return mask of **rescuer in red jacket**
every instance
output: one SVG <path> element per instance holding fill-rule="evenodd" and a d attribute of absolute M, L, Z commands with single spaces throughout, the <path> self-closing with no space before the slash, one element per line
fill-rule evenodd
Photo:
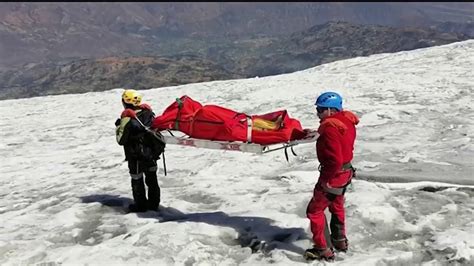
<path fill-rule="evenodd" d="M 347 251 L 348 245 L 345 229 L 344 193 L 351 180 L 354 175 L 354 169 L 351 164 L 353 157 L 353 152 L 356 135 L 356 130 L 355 126 L 359 121 L 357 116 L 349 111 L 343 110 L 342 105 L 342 97 L 338 94 L 334 92 L 325 92 L 318 97 L 315 104 L 320 121 L 320 125 L 318 131 L 320 135 L 317 141 L 316 148 L 318 160 L 320 164 L 319 170 L 320 174 L 318 181 L 314 189 L 313 196 L 307 207 L 307 216 L 310 220 L 310 225 L 313 236 L 313 240 L 314 244 L 313 248 L 306 250 L 304 255 L 306 259 L 311 260 L 333 260 L 335 256 L 332 248 L 330 248 L 325 237 L 325 228 L 327 224 L 324 212 L 327 207 L 331 214 L 330 228 L 332 244 L 336 250 L 344 252 Z"/>

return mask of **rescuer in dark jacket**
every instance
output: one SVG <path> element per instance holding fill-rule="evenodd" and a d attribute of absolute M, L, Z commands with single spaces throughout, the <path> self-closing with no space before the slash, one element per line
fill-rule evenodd
<path fill-rule="evenodd" d="M 160 189 L 157 178 L 157 161 L 162 151 L 157 151 L 153 143 L 153 136 L 147 132 L 144 126 L 149 128 L 154 118 L 154 114 L 150 106 L 146 104 L 141 104 L 142 97 L 137 91 L 128 89 L 123 92 L 122 97 L 122 103 L 124 107 L 121 118 L 116 120 L 116 139 L 119 145 L 124 146 L 125 158 L 128 163 L 129 172 L 131 177 L 131 183 L 134 203 L 128 206 L 130 212 L 144 212 L 148 210 L 152 210 L 157 211 L 160 203 Z M 146 196 L 145 184 L 148 186 L 148 199 Z M 145 174 L 145 182 L 143 176 Z"/>

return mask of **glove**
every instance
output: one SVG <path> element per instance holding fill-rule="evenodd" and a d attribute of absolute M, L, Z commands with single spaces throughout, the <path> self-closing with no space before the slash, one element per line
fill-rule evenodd
<path fill-rule="evenodd" d="M 115 126 L 119 126 L 121 122 L 121 120 L 119 117 L 115 122 Z"/>
<path fill-rule="evenodd" d="M 122 112 L 121 117 L 121 118 L 128 117 L 132 118 L 136 118 L 136 114 L 134 110 L 130 109 L 126 109 Z"/>

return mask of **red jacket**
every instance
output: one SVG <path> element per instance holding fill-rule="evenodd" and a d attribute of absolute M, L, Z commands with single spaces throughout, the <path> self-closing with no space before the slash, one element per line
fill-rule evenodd
<path fill-rule="evenodd" d="M 353 113 L 349 111 L 341 111 L 325 118 L 320 122 L 320 126 L 318 132 L 320 135 L 316 144 L 317 156 L 321 166 L 319 182 L 328 184 L 333 187 L 340 187 L 345 185 L 350 177 L 350 175 L 341 175 L 343 164 L 350 162 L 353 158 L 353 152 L 356 135 L 356 130 L 355 125 L 357 125 L 359 121 L 358 117 Z"/>

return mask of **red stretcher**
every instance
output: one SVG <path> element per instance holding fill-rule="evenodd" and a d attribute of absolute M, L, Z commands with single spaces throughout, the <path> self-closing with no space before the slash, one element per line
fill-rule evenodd
<path fill-rule="evenodd" d="M 186 95 L 179 98 L 165 109 L 164 113 L 154 119 L 151 126 L 152 130 L 169 133 L 163 135 L 167 144 L 173 144 L 203 148 L 229 150 L 261 154 L 285 148 L 285 153 L 287 157 L 287 149 L 294 146 L 303 143 L 315 142 L 319 136 L 315 129 L 303 129 L 299 121 L 289 116 L 286 110 L 281 110 L 261 115 L 249 115 L 241 113 L 216 105 L 203 105 Z"/>

